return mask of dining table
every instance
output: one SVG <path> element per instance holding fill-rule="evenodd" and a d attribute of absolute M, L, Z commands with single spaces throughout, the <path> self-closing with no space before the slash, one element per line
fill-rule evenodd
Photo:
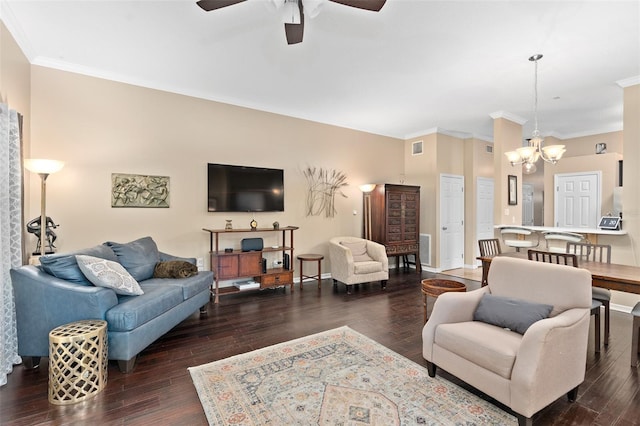
<path fill-rule="evenodd" d="M 626 265 L 591 261 L 578 258 L 578 267 L 586 269 L 591 273 L 593 286 L 629 293 L 640 294 L 640 266 Z M 481 285 L 484 286 L 488 285 L 488 275 L 492 259 L 496 257 L 508 257 L 524 259 L 528 259 L 528 254 L 525 252 L 506 252 L 494 255 L 477 257 L 482 263 L 482 278 Z"/>

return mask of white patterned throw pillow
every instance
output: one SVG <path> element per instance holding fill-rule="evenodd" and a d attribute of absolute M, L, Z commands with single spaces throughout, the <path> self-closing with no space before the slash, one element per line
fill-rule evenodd
<path fill-rule="evenodd" d="M 117 294 L 126 295 L 139 295 L 144 294 L 138 283 L 125 269 L 122 265 L 116 262 L 91 256 L 83 255 L 75 255 L 79 267 L 82 272 L 95 286 L 109 288 L 113 289 Z"/>

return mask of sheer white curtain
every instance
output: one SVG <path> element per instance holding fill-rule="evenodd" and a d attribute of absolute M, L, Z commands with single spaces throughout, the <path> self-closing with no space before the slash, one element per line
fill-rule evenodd
<path fill-rule="evenodd" d="M 9 109 L 7 105 L 0 103 L 0 258 L 1 262 L 0 267 L 1 274 L 0 287 L 0 386 L 6 384 L 8 375 L 12 370 L 14 364 L 18 364 L 22 361 L 17 352 L 16 317 L 12 286 L 9 272 L 12 267 L 20 266 L 22 262 L 21 248 L 22 232 L 22 202 L 21 198 L 22 190 L 22 178 L 21 149 L 18 112 Z"/>

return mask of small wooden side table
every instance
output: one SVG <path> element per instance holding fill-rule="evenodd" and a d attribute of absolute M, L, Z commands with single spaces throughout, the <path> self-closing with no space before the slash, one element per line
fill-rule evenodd
<path fill-rule="evenodd" d="M 59 326 L 49 333 L 49 402 L 58 405 L 65 405 L 83 401 L 96 395 L 106 387 L 108 360 L 107 337 L 107 322 L 102 320 L 83 320 Z"/>
<path fill-rule="evenodd" d="M 436 298 L 443 293 L 448 292 L 466 292 L 466 286 L 462 283 L 453 280 L 441 279 L 425 279 L 421 281 L 423 298 L 424 312 L 424 323 L 426 323 L 428 319 L 427 304 L 427 295 Z"/>
<path fill-rule="evenodd" d="M 303 280 L 306 278 L 317 279 L 318 285 L 318 289 L 322 288 L 321 287 L 321 262 L 324 258 L 324 256 L 319 254 L 302 254 L 297 256 L 299 261 L 300 271 L 300 288 L 302 291 L 303 285 Z M 303 270 L 303 261 L 317 261 L 317 275 L 304 275 Z"/>

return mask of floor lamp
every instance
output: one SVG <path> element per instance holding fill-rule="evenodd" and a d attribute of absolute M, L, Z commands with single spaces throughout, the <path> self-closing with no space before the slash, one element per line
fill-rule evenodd
<path fill-rule="evenodd" d="M 47 235 L 46 204 L 46 179 L 51 174 L 57 172 L 63 168 L 64 162 L 55 160 L 41 159 L 26 159 L 24 165 L 30 171 L 39 175 L 41 179 L 41 194 L 40 239 L 40 253 L 44 256 L 46 252 L 45 247 L 45 242 Z"/>
<path fill-rule="evenodd" d="M 363 210 L 364 224 L 363 238 L 367 240 L 371 240 L 372 233 L 371 226 L 371 193 L 375 188 L 376 184 L 364 184 L 359 187 L 363 194 Z"/>

